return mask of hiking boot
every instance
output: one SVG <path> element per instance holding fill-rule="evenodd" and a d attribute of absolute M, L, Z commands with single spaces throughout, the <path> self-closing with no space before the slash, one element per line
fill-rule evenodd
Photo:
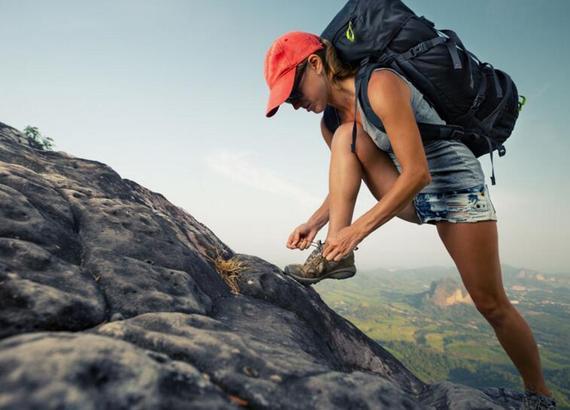
<path fill-rule="evenodd" d="M 556 402 L 554 398 L 550 396 L 548 396 L 525 389 L 525 392 L 522 403 L 521 410 L 532 410 L 553 409 L 557 408 Z"/>
<path fill-rule="evenodd" d="M 356 268 L 354 262 L 354 252 L 358 247 L 351 251 L 339 261 L 329 261 L 322 255 L 322 251 L 324 243 L 320 239 L 316 242 L 311 242 L 311 246 L 317 246 L 308 257 L 304 264 L 293 264 L 287 265 L 284 269 L 285 274 L 292 277 L 302 284 L 314 284 L 326 278 L 337 279 L 344 279 L 352 277 L 356 274 Z"/>

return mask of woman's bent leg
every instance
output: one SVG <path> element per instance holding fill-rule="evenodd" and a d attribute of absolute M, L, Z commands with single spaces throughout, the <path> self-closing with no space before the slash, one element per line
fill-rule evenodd
<path fill-rule="evenodd" d="M 353 123 L 344 123 L 336 129 L 331 145 L 331 160 L 329 172 L 329 191 L 330 195 L 329 214 L 329 232 L 336 232 L 340 229 L 351 224 L 356 200 L 360 187 L 360 180 L 364 180 L 375 199 L 380 200 L 395 182 L 399 175 L 399 171 L 387 153 L 379 149 L 361 126 L 357 123 L 356 155 L 350 149 Z M 414 205 L 412 201 L 399 212 L 398 217 L 409 222 L 420 223 Z"/>
<path fill-rule="evenodd" d="M 351 224 L 356 200 L 359 191 L 363 173 L 362 165 L 356 155 L 350 151 L 350 145 L 348 123 L 339 126 L 334 135 L 331 144 L 331 157 L 329 171 L 329 222 L 328 235 L 335 234 L 341 229 Z"/>

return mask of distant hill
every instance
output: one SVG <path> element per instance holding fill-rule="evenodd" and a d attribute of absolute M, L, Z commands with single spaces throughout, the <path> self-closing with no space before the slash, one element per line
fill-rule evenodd
<path fill-rule="evenodd" d="M 458 304 L 474 304 L 471 297 L 463 285 L 453 278 L 446 277 L 435 281 L 432 281 L 429 290 L 413 295 L 409 296 L 409 303 L 416 307 L 420 307 L 425 304 L 429 304 L 441 307 L 445 307 Z"/>

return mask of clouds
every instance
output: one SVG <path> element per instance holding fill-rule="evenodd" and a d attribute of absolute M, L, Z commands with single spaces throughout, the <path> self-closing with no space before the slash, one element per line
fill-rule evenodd
<path fill-rule="evenodd" d="M 324 199 L 311 193 L 283 177 L 278 175 L 270 169 L 256 163 L 254 157 L 256 152 L 248 151 L 225 151 L 218 151 L 207 154 L 204 159 L 206 165 L 209 169 L 234 182 L 254 188 L 254 189 L 282 197 L 285 201 L 294 201 L 304 206 L 319 206 Z"/>

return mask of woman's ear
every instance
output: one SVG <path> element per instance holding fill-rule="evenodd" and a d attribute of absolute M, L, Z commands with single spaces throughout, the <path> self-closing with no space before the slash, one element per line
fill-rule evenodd
<path fill-rule="evenodd" d="M 309 63 L 314 70 L 317 75 L 320 75 L 323 70 L 323 64 L 321 58 L 316 54 L 312 54 L 309 58 Z"/>

